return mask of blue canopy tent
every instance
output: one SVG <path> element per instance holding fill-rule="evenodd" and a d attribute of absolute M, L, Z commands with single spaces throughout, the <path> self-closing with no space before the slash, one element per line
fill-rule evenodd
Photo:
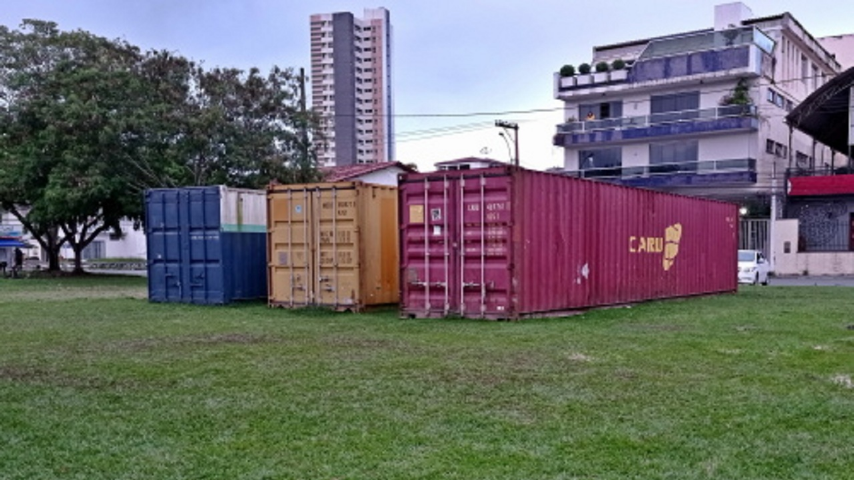
<path fill-rule="evenodd" d="M 31 248 L 31 245 L 23 242 L 18 239 L 14 238 L 0 238 L 0 248 Z"/>

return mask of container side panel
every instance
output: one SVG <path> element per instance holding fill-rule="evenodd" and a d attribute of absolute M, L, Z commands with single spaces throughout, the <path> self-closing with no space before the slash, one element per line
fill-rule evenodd
<path fill-rule="evenodd" d="M 225 271 L 224 277 L 228 279 L 226 294 L 228 301 L 264 299 L 267 292 L 267 273 L 266 262 L 267 236 L 262 232 L 234 232 L 221 232 L 222 249 L 224 258 L 222 264 Z"/>
<path fill-rule="evenodd" d="M 372 245 L 378 246 L 379 267 L 378 276 L 366 286 L 373 291 L 369 297 L 369 303 L 388 304 L 398 303 L 400 298 L 399 284 L 398 217 L 398 193 L 396 188 L 386 188 L 380 189 L 373 187 L 379 190 L 379 208 L 380 216 L 374 220 L 380 224 L 378 230 L 380 237 L 378 243 L 372 241 Z M 369 261 L 373 262 L 373 258 Z"/>
<path fill-rule="evenodd" d="M 736 249 L 734 205 L 701 199 L 666 194 L 532 172 L 519 171 L 518 176 L 516 208 L 520 213 L 514 248 L 522 268 L 516 280 L 520 286 L 520 315 L 629 303 L 651 299 L 734 291 L 736 287 L 734 261 Z"/>
<path fill-rule="evenodd" d="M 365 305 L 379 305 L 397 303 L 399 299 L 397 235 L 397 189 L 392 187 L 373 185 L 364 185 L 360 190 L 360 220 L 359 224 L 361 257 L 360 261 L 361 303 Z"/>
<path fill-rule="evenodd" d="M 271 304 L 284 305 L 292 307 L 311 305 L 313 279 L 311 260 L 313 256 L 313 247 L 310 240 L 313 220 L 310 214 L 312 207 L 311 193 L 308 189 L 294 187 L 268 193 L 269 216 L 268 214 L 269 284 L 268 298 Z"/>
<path fill-rule="evenodd" d="M 267 202 L 266 192 L 259 190 L 236 189 L 221 187 L 221 227 L 223 231 L 231 232 L 266 233 Z"/>

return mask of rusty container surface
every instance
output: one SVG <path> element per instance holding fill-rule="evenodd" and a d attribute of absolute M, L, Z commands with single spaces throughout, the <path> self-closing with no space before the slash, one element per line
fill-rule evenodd
<path fill-rule="evenodd" d="M 728 292 L 737 290 L 737 206 L 729 203 L 620 186 L 510 167 L 461 171 L 449 171 L 405 175 L 400 178 L 401 272 L 401 316 L 418 318 L 456 316 L 493 319 L 511 319 L 556 315 L 586 308 L 633 303 L 646 300 Z"/>
<path fill-rule="evenodd" d="M 399 299 L 399 278 L 397 211 L 397 188 L 353 182 L 290 185 L 273 185 L 268 188 L 268 297 L 270 306 L 290 307 L 321 306 L 341 310 L 360 311 L 368 306 L 397 303 Z"/>

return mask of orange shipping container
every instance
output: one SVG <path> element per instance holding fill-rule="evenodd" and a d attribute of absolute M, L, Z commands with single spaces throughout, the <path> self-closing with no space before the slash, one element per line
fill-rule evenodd
<path fill-rule="evenodd" d="M 268 189 L 268 289 L 269 305 L 283 307 L 323 306 L 341 310 L 359 311 L 368 306 L 397 303 L 399 299 L 399 262 L 397 216 L 398 188 L 354 182 L 290 185 L 271 185 Z"/>

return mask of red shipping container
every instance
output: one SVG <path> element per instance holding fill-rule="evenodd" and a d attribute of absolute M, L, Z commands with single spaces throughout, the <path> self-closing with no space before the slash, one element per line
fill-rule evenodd
<path fill-rule="evenodd" d="M 557 315 L 575 310 L 665 298 L 737 291 L 737 208 L 735 204 L 626 187 L 509 167 L 486 169 L 409 174 L 400 177 L 401 316 L 415 318 L 458 316 L 471 318 L 508 319 Z"/>

